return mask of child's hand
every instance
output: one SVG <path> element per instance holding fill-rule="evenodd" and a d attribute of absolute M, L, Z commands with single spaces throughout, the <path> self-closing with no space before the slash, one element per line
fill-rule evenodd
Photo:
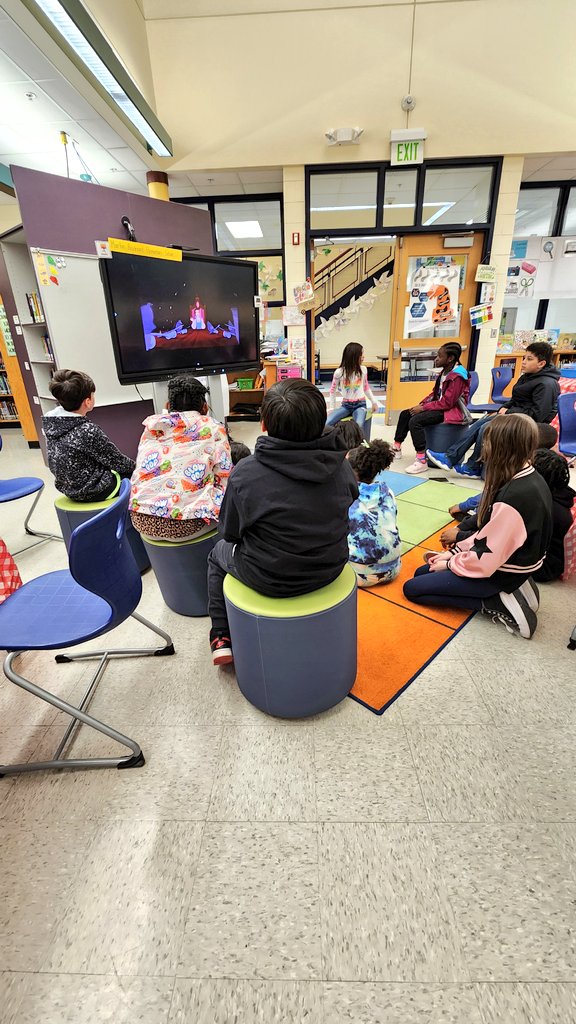
<path fill-rule="evenodd" d="M 416 405 L 409 410 L 412 416 L 420 413 L 424 411 L 424 409 L 422 405 Z"/>
<path fill-rule="evenodd" d="M 450 548 L 457 540 L 458 526 L 453 526 L 445 529 L 441 535 L 440 540 L 444 548 Z"/>
<path fill-rule="evenodd" d="M 372 405 L 372 409 L 373 413 L 377 413 L 379 408 L 379 403 L 377 402 L 373 402 Z"/>
<path fill-rule="evenodd" d="M 451 506 L 448 510 L 448 511 L 451 516 L 455 516 L 461 513 L 461 508 L 459 504 L 458 504 Z"/>
<path fill-rule="evenodd" d="M 444 571 L 448 568 L 447 564 L 451 556 L 451 553 L 444 554 L 439 554 L 428 562 L 429 567 L 432 572 Z"/>

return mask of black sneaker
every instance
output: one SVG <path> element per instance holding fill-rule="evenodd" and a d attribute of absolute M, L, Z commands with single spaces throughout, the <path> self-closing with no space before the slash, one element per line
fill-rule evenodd
<path fill-rule="evenodd" d="M 210 640 L 210 645 L 213 663 L 216 666 L 228 665 L 233 663 L 233 656 L 230 638 L 223 634 L 219 634 Z"/>
<path fill-rule="evenodd" d="M 522 593 L 533 612 L 537 612 L 539 607 L 540 599 L 539 589 L 533 579 L 530 576 L 519 588 L 520 593 Z"/>
<path fill-rule="evenodd" d="M 493 620 L 502 623 L 509 632 L 521 636 L 526 639 L 531 639 L 537 627 L 537 620 L 536 613 L 532 610 L 523 594 L 518 590 L 511 594 L 503 592 L 483 601 L 483 611 L 491 616 Z"/>

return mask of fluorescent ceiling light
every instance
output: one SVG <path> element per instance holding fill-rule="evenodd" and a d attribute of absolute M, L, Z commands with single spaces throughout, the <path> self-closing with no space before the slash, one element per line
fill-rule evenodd
<path fill-rule="evenodd" d="M 264 237 L 258 221 L 234 221 L 230 222 L 226 221 L 226 226 L 235 239 L 258 238 Z"/>
<path fill-rule="evenodd" d="M 423 226 L 430 226 L 452 208 L 456 204 L 453 202 L 447 202 L 441 204 L 439 209 L 434 212 L 427 220 L 423 222 Z M 437 203 L 425 203 L 423 207 L 428 207 L 438 205 Z"/>
<path fill-rule="evenodd" d="M 97 80 L 111 98 L 158 156 L 169 157 L 172 153 L 160 138 L 108 68 L 94 48 L 69 15 L 60 0 L 33 0 L 46 16 L 85 66 Z"/>

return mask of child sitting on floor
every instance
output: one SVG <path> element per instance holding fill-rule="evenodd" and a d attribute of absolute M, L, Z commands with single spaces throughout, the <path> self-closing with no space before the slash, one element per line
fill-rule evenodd
<path fill-rule="evenodd" d="M 419 605 L 443 606 L 479 610 L 505 625 L 508 630 L 530 640 L 537 626 L 538 588 L 531 578 L 543 565 L 552 535 L 552 499 L 548 486 L 532 465 L 539 436 L 535 422 L 522 413 L 496 417 L 483 437 L 482 458 L 486 465 L 486 482 L 478 512 L 478 530 L 445 553 L 427 553 L 425 563 L 404 586 L 404 596 Z"/>
<path fill-rule="evenodd" d="M 349 451 L 360 446 L 364 439 L 364 434 L 358 423 L 352 419 L 338 421 L 333 429 L 336 435 L 339 439 L 343 448 L 347 451 Z"/>
<path fill-rule="evenodd" d="M 100 427 L 85 418 L 95 407 L 95 386 L 93 381 L 86 373 L 65 369 L 55 371 L 49 386 L 50 392 L 59 403 L 57 407 L 43 417 L 42 425 L 47 444 L 48 465 L 55 478 L 55 487 L 70 499 L 77 502 L 96 502 L 115 497 L 119 491 L 121 478 L 130 478 L 135 466 L 134 461 L 121 453 Z"/>
<path fill-rule="evenodd" d="M 349 509 L 349 560 L 356 573 L 358 587 L 367 587 L 390 582 L 398 576 L 400 569 L 400 539 L 397 526 L 397 508 L 393 494 L 383 479 L 378 479 L 378 474 L 389 467 L 395 456 L 390 445 L 380 440 L 375 440 L 370 443 L 366 441 L 348 453 L 348 460 L 359 482 L 359 496 Z"/>

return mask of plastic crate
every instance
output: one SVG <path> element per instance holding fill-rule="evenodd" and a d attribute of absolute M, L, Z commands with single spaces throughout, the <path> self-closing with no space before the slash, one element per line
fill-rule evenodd
<path fill-rule="evenodd" d="M 250 390 L 254 388 L 254 380 L 251 378 L 238 378 L 236 383 L 237 383 L 238 390 Z"/>

